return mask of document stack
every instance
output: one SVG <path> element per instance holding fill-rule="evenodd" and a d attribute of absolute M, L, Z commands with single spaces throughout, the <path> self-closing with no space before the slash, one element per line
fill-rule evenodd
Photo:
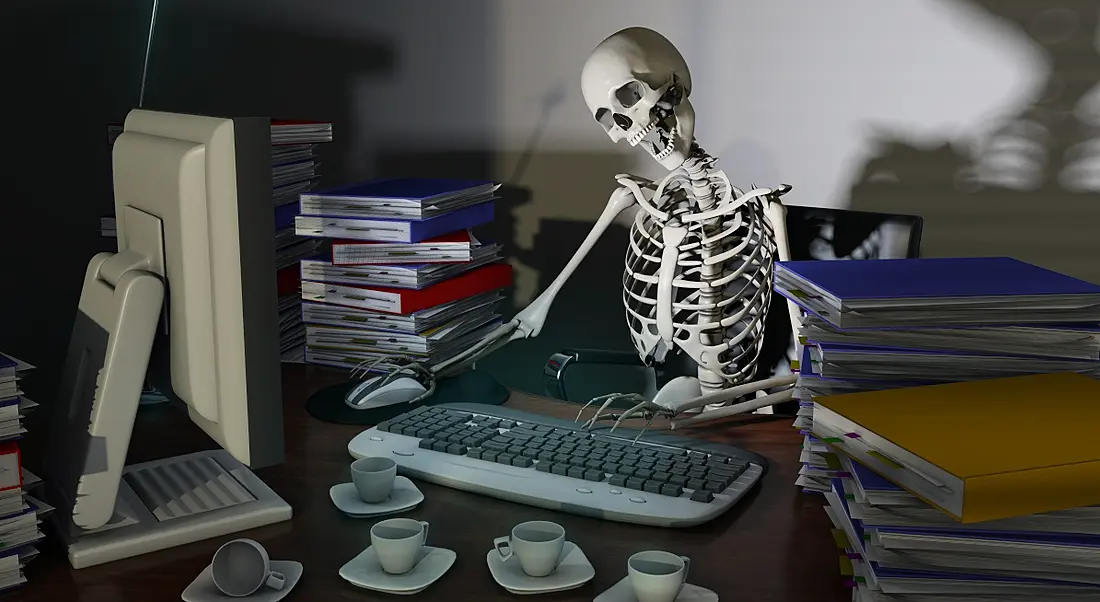
<path fill-rule="evenodd" d="M 43 537 L 40 527 L 43 517 L 54 509 L 29 494 L 31 490 L 41 483 L 41 479 L 23 467 L 18 442 L 26 432 L 22 425 L 22 418 L 38 404 L 24 396 L 20 383 L 23 375 L 34 367 L 8 355 L 0 354 L 0 592 L 27 583 L 22 570 L 38 553 L 36 545 Z"/>
<path fill-rule="evenodd" d="M 279 301 L 280 349 L 284 361 L 292 362 L 301 361 L 306 329 L 301 321 L 301 302 L 298 261 L 317 254 L 323 243 L 320 239 L 297 236 L 294 221 L 298 213 L 298 196 L 314 189 L 318 183 L 320 163 L 317 153 L 318 144 L 332 142 L 333 132 L 331 123 L 304 121 L 275 121 L 271 125 L 273 202 L 275 213 L 275 246 Z"/>
<path fill-rule="evenodd" d="M 827 492 L 840 464 L 828 446 L 813 436 L 813 402 L 818 396 L 1042 373 L 1071 372 L 1100 375 L 1100 287 L 1014 259 L 1002 258 L 885 259 L 845 262 L 813 261 L 783 262 L 776 267 L 775 290 L 799 306 L 807 313 L 798 336 L 803 348 L 795 394 L 802 404 L 795 425 L 805 437 L 798 485 L 809 491 Z"/>
<path fill-rule="evenodd" d="M 347 368 L 394 356 L 404 356 L 430 366 L 460 353 L 500 324 L 499 305 L 503 290 L 511 284 L 511 266 L 501 261 L 500 245 L 480 241 L 470 229 L 492 222 L 496 186 L 493 182 L 437 179 L 386 179 L 301 195 L 295 232 L 302 236 L 333 239 L 330 253 L 301 261 L 301 315 L 306 327 L 305 362 Z"/>
<path fill-rule="evenodd" d="M 1100 419 L 1100 381 L 1076 373 L 1066 372 L 827 396 L 815 400 L 813 433 L 836 450 L 841 469 L 825 494 L 835 540 L 842 550 L 841 569 L 849 578 L 856 602 L 988 600 L 1011 600 L 1019 602 L 1100 600 L 1100 448 L 1095 443 L 1095 426 Z"/>

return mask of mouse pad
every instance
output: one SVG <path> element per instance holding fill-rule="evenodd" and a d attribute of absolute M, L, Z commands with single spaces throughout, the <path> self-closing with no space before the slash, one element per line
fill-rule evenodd
<path fill-rule="evenodd" d="M 407 412 L 419 405 L 437 405 L 447 403 L 477 403 L 500 406 L 508 399 L 510 392 L 490 374 L 484 371 L 470 370 L 455 376 L 440 380 L 435 391 L 431 396 L 415 405 L 399 404 L 368 410 L 354 410 L 345 404 L 344 397 L 360 381 L 351 381 L 327 387 L 314 393 L 306 403 L 306 410 L 312 417 L 325 422 L 354 425 L 374 425 Z"/>

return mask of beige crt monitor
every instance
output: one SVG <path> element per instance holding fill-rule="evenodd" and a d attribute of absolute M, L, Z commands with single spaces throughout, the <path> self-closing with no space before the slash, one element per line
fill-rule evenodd
<path fill-rule="evenodd" d="M 268 119 L 229 119 L 133 110 L 113 148 L 114 189 L 119 253 L 100 253 L 88 264 L 58 399 L 63 406 L 54 412 L 53 449 L 47 454 L 47 480 L 73 567 L 81 568 L 291 519 L 292 508 L 248 469 L 283 461 L 283 434 L 274 249 L 274 216 L 271 200 L 270 125 Z M 186 405 L 188 415 L 221 449 L 123 467 L 144 381 L 159 374 L 169 375 L 161 389 Z"/>

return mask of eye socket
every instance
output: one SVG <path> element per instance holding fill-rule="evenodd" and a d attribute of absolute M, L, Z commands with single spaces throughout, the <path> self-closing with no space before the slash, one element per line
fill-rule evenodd
<path fill-rule="evenodd" d="M 644 97 L 646 91 L 646 85 L 639 81 L 635 80 L 625 84 L 616 90 L 614 94 L 617 101 L 625 108 L 630 108 L 636 104 Z"/>

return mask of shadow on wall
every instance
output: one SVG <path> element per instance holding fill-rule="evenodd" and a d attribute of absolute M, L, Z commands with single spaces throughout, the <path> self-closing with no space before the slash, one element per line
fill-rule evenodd
<path fill-rule="evenodd" d="M 151 54 L 145 106 L 154 109 L 235 117 L 262 115 L 278 118 L 327 120 L 334 124 L 334 142 L 320 146 L 322 161 L 321 175 L 324 185 L 336 185 L 364 177 L 362 172 L 337 159 L 352 152 L 353 114 L 360 109 L 354 106 L 352 91 L 354 81 L 365 75 L 392 75 L 397 65 L 393 45 L 386 40 L 308 34 L 288 23 L 285 30 L 268 23 L 254 24 L 213 12 L 209 2 L 163 5 Z"/>
<path fill-rule="evenodd" d="M 570 196 L 578 180 L 606 181 L 608 194 L 617 187 L 613 176 L 626 170 L 626 159 L 617 155 L 582 153 L 536 153 L 519 183 L 503 184 L 495 222 L 477 234 L 501 243 L 516 270 L 516 284 L 509 293 L 503 311 L 507 319 L 552 283 L 590 231 L 595 220 L 606 203 L 607 198 L 577 199 Z M 578 347 L 629 351 L 633 349 L 624 316 L 621 281 L 628 236 L 627 227 L 616 223 L 605 233 L 556 298 L 544 328 L 537 338 L 513 342 L 478 364 L 492 373 L 506 386 L 542 395 L 542 367 L 551 354 L 563 348 Z M 457 151 L 415 154 L 392 154 L 379 157 L 378 171 L 395 177 L 430 174 L 441 177 L 490 178 L 500 157 L 487 153 Z M 581 221 L 559 216 L 591 214 L 591 219 Z M 542 192 L 534 198 L 532 188 Z"/>
<path fill-rule="evenodd" d="M 1046 54 L 1050 70 L 1036 88 L 1031 101 L 1010 114 L 980 144 L 972 146 L 961 140 L 947 140 L 937 146 L 921 146 L 908 141 L 904 135 L 883 129 L 874 136 L 878 152 L 867 159 L 851 188 L 849 209 L 916 214 L 924 218 L 923 256 L 975 256 L 1008 255 L 1095 282 L 1100 281 L 1100 163 L 1100 97 L 1095 90 L 1100 79 L 1100 53 L 1095 45 L 1100 21 L 1100 8 L 1091 0 L 1048 0 L 1040 3 L 1023 0 L 950 0 L 983 10 L 990 17 L 1006 23 Z"/>

